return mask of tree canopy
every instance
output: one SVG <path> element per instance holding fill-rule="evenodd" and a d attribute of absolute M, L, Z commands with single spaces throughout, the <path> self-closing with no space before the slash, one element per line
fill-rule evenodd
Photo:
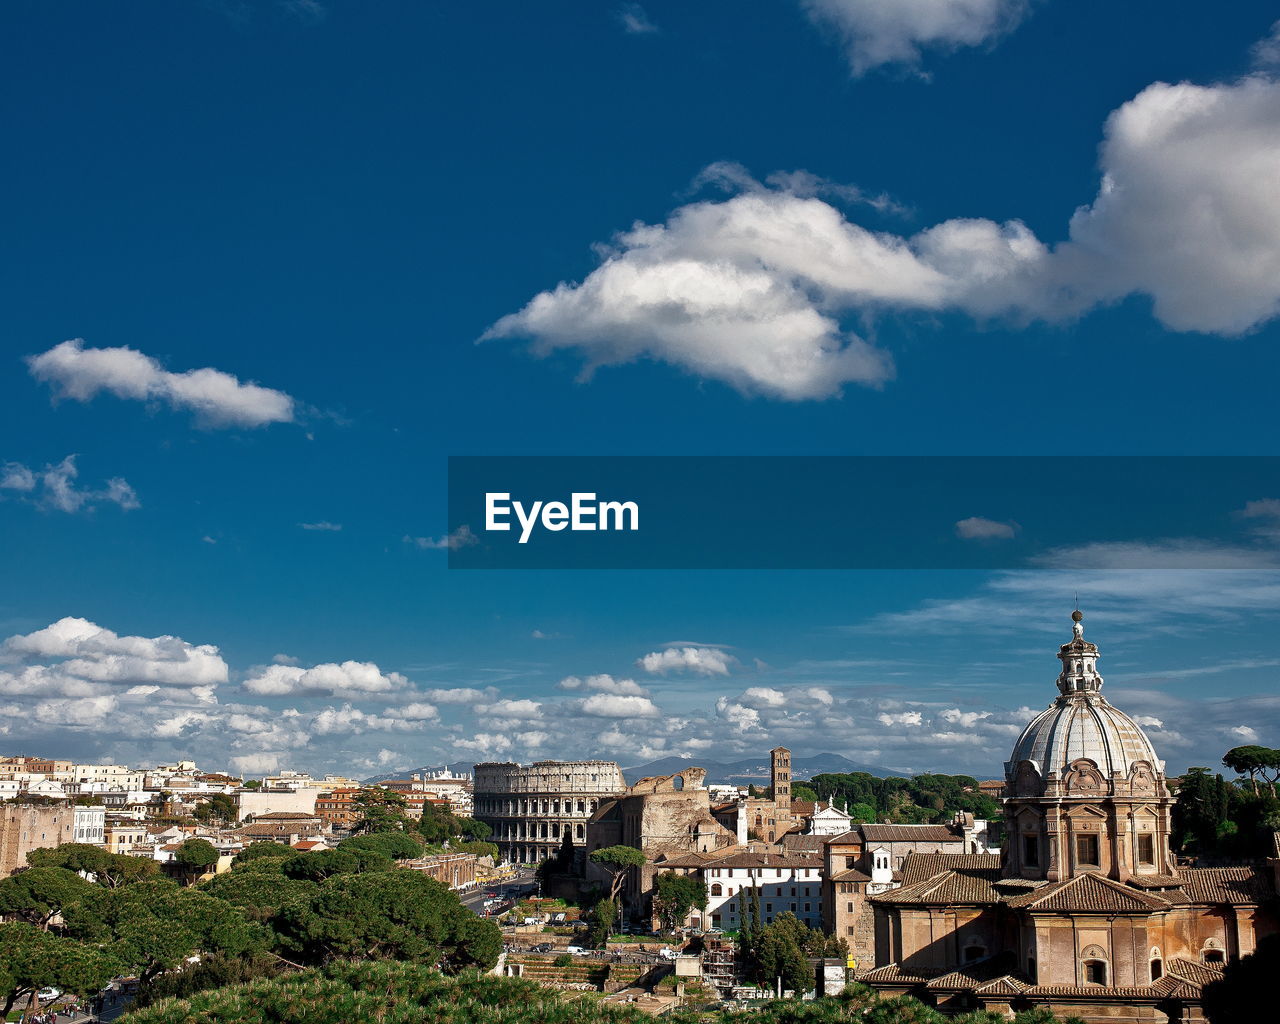
<path fill-rule="evenodd" d="M 600 848 L 589 855 L 589 860 L 610 872 L 610 886 L 608 898 L 616 903 L 626 880 L 629 869 L 644 865 L 647 861 L 645 854 L 636 848 L 623 845 Z"/>
<path fill-rule="evenodd" d="M 708 894 L 705 882 L 693 875 L 681 875 L 669 870 L 657 875 L 654 908 L 665 930 L 673 930 L 682 926 L 692 909 L 706 910 L 708 903 Z"/>
<path fill-rule="evenodd" d="M 60 867 L 78 873 L 92 875 L 97 884 L 109 888 L 115 888 L 159 875 L 159 865 L 152 859 L 112 853 L 94 845 L 73 843 L 33 850 L 28 853 L 27 860 L 32 867 Z"/>
<path fill-rule="evenodd" d="M 468 966 L 493 967 L 501 951 L 501 935 L 496 925 L 473 916 L 444 885 L 416 871 L 397 869 L 390 872 L 336 875 L 325 880 L 308 900 L 287 902 L 274 922 L 286 949 L 306 963 L 323 963 L 334 958 L 405 959 L 440 965 L 448 971 Z"/>
<path fill-rule="evenodd" d="M 25 997 L 32 1002 L 37 991 L 50 986 L 79 995 L 89 995 L 99 990 L 123 968 L 109 953 L 72 939 L 57 936 L 26 923 L 0 924 L 0 948 L 5 953 L 0 959 L 0 991 L 4 1004 L 0 1019 L 5 1019 L 19 1000 Z"/>
<path fill-rule="evenodd" d="M 87 899 L 100 890 L 73 871 L 60 867 L 34 867 L 0 880 L 0 913 L 14 916 L 47 932 L 51 920 L 61 913 L 64 908 Z"/>

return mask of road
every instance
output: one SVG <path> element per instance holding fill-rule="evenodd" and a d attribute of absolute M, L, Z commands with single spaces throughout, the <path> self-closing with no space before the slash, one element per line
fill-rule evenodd
<path fill-rule="evenodd" d="M 534 875 L 532 869 L 522 869 L 514 878 L 501 882 L 496 882 L 481 886 L 466 894 L 460 894 L 460 898 L 464 905 L 477 914 L 483 916 L 484 912 L 483 904 L 487 893 L 492 892 L 497 894 L 499 898 L 512 899 L 519 895 L 531 894 L 535 883 Z"/>

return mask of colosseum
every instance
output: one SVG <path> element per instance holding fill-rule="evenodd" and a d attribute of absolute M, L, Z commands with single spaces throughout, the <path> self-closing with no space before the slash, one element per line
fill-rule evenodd
<path fill-rule="evenodd" d="M 474 817 L 492 828 L 491 840 L 497 844 L 504 858 L 517 863 L 536 863 L 557 852 L 567 831 L 575 845 L 584 845 L 586 823 L 602 799 L 613 797 L 627 788 L 625 780 L 617 762 L 592 760 L 588 761 L 542 761 L 526 766 L 515 763 L 485 763 L 474 765 Z"/>

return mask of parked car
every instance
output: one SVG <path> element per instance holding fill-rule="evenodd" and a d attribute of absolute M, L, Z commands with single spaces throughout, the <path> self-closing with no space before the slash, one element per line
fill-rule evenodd
<path fill-rule="evenodd" d="M 37 997 L 41 1003 L 46 1003 L 57 998 L 62 995 L 61 990 L 54 987 L 41 988 L 37 993 Z"/>
<path fill-rule="evenodd" d="M 532 947 L 532 951 L 542 953 L 546 953 L 551 952 L 554 948 L 551 943 L 540 943 Z"/>

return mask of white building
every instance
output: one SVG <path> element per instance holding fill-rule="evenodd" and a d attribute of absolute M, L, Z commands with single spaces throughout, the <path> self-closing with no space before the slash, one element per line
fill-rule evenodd
<path fill-rule="evenodd" d="M 810 824 L 807 834 L 833 836 L 848 832 L 852 827 L 852 817 L 844 811 L 836 808 L 830 803 L 820 805 L 811 817 Z"/>
<path fill-rule="evenodd" d="M 758 897 L 761 923 L 767 924 L 788 911 L 809 927 L 820 928 L 822 924 L 823 860 L 821 856 L 805 853 L 759 853 L 734 850 L 712 859 L 703 859 L 695 872 L 708 887 L 708 913 L 709 926 L 734 931 L 742 927 L 743 915 L 751 912 L 748 891 L 753 890 Z M 683 857 L 671 861 L 671 867 L 683 866 Z"/>
<path fill-rule="evenodd" d="M 105 808 L 101 806 L 77 806 L 73 808 L 75 842 L 102 846 L 105 842 Z"/>

